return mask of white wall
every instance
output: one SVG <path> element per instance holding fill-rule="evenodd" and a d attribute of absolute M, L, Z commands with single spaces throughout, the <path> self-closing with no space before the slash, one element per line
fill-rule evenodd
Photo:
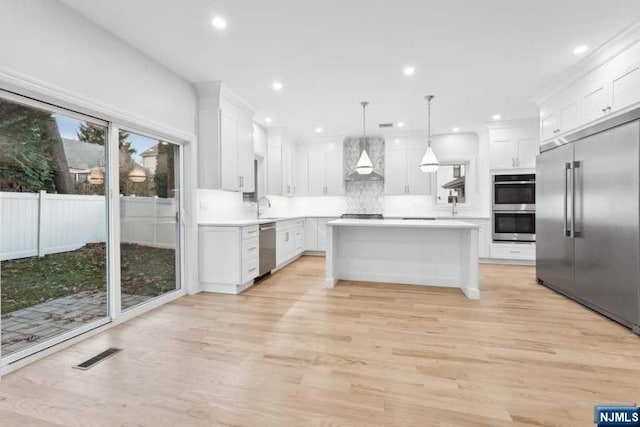
<path fill-rule="evenodd" d="M 54 103 L 61 104 L 61 98 L 77 107 L 84 107 L 100 117 L 135 122 L 157 132 L 170 133 L 182 138 L 195 135 L 196 103 L 195 90 L 191 84 L 169 71 L 95 24 L 58 2 L 49 0 L 0 0 L 0 59 L 0 87 L 18 88 L 28 82 L 29 90 L 35 91 L 36 97 L 42 99 L 42 91 Z"/>

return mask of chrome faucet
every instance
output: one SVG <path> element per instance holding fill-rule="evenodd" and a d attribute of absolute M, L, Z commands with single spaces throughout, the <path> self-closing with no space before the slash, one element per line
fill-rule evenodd
<path fill-rule="evenodd" d="M 458 213 L 457 208 L 457 203 L 458 197 L 456 196 L 452 196 L 452 217 L 453 217 Z"/>
<path fill-rule="evenodd" d="M 267 205 L 270 209 L 271 205 L 271 204 L 268 198 L 264 196 L 262 197 L 261 197 L 256 201 L 257 213 L 257 217 L 260 218 L 260 203 L 263 199 L 264 200 L 267 202 Z"/>

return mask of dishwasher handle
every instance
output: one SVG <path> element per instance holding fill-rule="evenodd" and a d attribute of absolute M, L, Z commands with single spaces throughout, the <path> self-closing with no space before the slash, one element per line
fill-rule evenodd
<path fill-rule="evenodd" d="M 258 229 L 261 231 L 266 231 L 275 229 L 276 227 L 275 225 L 272 225 L 263 227 L 262 226 Z"/>

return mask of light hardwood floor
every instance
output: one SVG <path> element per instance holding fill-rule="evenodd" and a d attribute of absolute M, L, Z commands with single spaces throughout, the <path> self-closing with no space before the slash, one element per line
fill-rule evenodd
<path fill-rule="evenodd" d="M 469 301 L 459 290 L 365 283 L 341 283 L 333 290 L 323 289 L 324 258 L 305 257 L 239 296 L 201 294 L 180 299 L 2 378 L 0 385 L 0 425 L 217 426 L 592 426 L 592 405 L 602 402 L 640 402 L 640 339 L 626 329 L 535 283 L 533 267 L 481 265 L 482 300 Z M 108 346 L 122 346 L 126 351 L 85 372 L 70 368 Z"/>

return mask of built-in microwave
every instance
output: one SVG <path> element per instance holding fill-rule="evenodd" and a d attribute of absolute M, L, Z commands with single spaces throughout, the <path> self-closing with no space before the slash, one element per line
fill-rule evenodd
<path fill-rule="evenodd" d="M 493 211 L 535 211 L 535 174 L 515 174 L 511 175 L 493 175 L 493 189 L 492 193 L 493 207 Z"/>

